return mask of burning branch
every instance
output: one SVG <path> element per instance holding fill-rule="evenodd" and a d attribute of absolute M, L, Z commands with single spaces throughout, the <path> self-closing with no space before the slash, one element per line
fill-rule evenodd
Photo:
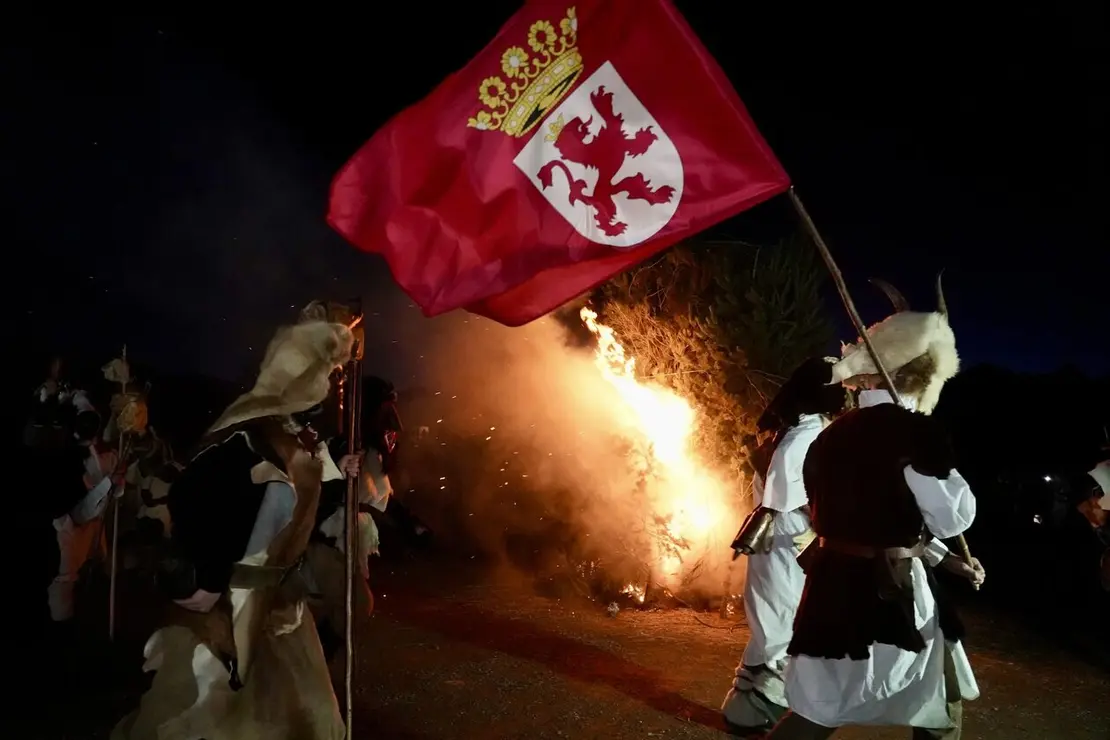
<path fill-rule="evenodd" d="M 644 517 L 650 552 L 646 553 L 648 578 L 643 586 L 633 583 L 625 587 L 625 593 L 639 594 L 642 602 L 654 584 L 669 589 L 688 587 L 695 582 L 713 556 L 712 545 L 727 537 L 715 530 L 723 526 L 728 529 L 738 514 L 735 495 L 729 485 L 695 454 L 698 427 L 701 417 L 690 400 L 661 385 L 640 380 L 636 372 L 636 358 L 628 355 L 611 327 L 598 322 L 597 313 L 584 307 L 581 316 L 588 329 L 597 337 L 596 365 L 604 377 L 616 390 L 626 409 L 627 432 L 632 442 L 628 457 L 629 463 L 638 474 L 637 490 L 629 493 L 644 501 Z M 641 334 L 651 342 L 670 341 L 662 331 Z M 728 562 L 722 553 L 721 564 Z"/>

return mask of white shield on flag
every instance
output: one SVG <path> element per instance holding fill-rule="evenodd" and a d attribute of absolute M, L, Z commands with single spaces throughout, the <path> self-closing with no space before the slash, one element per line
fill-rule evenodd
<path fill-rule="evenodd" d="M 604 63 L 551 112 L 513 162 L 575 230 L 590 241 L 619 248 L 630 248 L 653 237 L 672 219 L 682 198 L 684 180 L 683 163 L 673 142 L 620 76 L 611 62 Z"/>

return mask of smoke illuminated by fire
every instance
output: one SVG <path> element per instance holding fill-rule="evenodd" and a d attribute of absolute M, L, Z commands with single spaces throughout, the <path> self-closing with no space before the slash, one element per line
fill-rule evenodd
<path fill-rule="evenodd" d="M 732 564 L 729 546 L 746 504 L 742 482 L 712 466 L 701 456 L 702 414 L 692 399 L 637 373 L 638 367 L 609 326 L 600 325 L 593 311 L 576 311 L 514 329 L 464 315 L 447 316 L 428 324 L 414 350 L 420 355 L 419 380 L 426 391 L 407 395 L 402 406 L 407 426 L 420 432 L 403 436 L 402 463 L 394 486 L 448 548 L 483 556 L 533 578 L 545 593 L 570 591 L 609 599 L 623 590 L 630 600 L 646 603 L 667 592 L 689 602 L 708 603 L 733 592 L 743 579 L 742 560 Z"/>
<path fill-rule="evenodd" d="M 737 496 L 722 480 L 698 460 L 691 445 L 698 415 L 689 402 L 668 389 L 638 380 L 635 371 L 635 359 L 626 356 L 612 329 L 597 322 L 597 313 L 583 307 L 579 315 L 597 340 L 596 365 L 605 379 L 617 392 L 621 403 L 615 411 L 623 433 L 641 444 L 645 500 L 649 510 L 643 513 L 651 531 L 653 580 L 660 585 L 675 588 L 696 576 L 695 570 L 718 560 L 725 554 L 737 520 Z M 641 602 L 646 597 L 643 585 L 629 584 L 623 592 Z"/>

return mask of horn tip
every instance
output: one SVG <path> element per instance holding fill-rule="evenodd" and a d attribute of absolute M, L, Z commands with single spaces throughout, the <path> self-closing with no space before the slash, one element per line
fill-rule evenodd
<path fill-rule="evenodd" d="M 946 317 L 948 316 L 948 309 L 942 283 L 942 279 L 945 269 L 946 268 L 941 268 L 937 274 L 936 282 L 937 304 L 937 311 Z"/>

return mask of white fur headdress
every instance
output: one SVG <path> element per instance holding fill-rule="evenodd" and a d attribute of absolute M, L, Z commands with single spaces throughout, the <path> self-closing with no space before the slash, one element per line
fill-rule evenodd
<path fill-rule="evenodd" d="M 917 397 L 916 410 L 928 414 L 936 407 L 943 385 L 959 371 L 959 361 L 954 334 L 949 323 L 939 274 L 937 280 L 938 310 L 928 313 L 911 311 L 906 301 L 898 291 L 884 281 L 872 281 L 890 297 L 896 312 L 866 331 L 886 369 L 898 378 L 897 386 L 907 389 Z M 833 382 L 841 382 L 860 375 L 873 375 L 879 373 L 861 337 L 857 343 L 842 347 L 842 359 L 833 367 Z"/>
<path fill-rule="evenodd" d="M 283 416 L 307 410 L 323 402 L 330 393 L 330 376 L 333 370 L 348 362 L 352 348 L 352 332 L 343 324 L 317 320 L 303 320 L 298 324 L 280 329 L 268 346 L 254 387 L 233 402 L 210 429 L 210 433 L 253 419 L 269 416 Z"/>

